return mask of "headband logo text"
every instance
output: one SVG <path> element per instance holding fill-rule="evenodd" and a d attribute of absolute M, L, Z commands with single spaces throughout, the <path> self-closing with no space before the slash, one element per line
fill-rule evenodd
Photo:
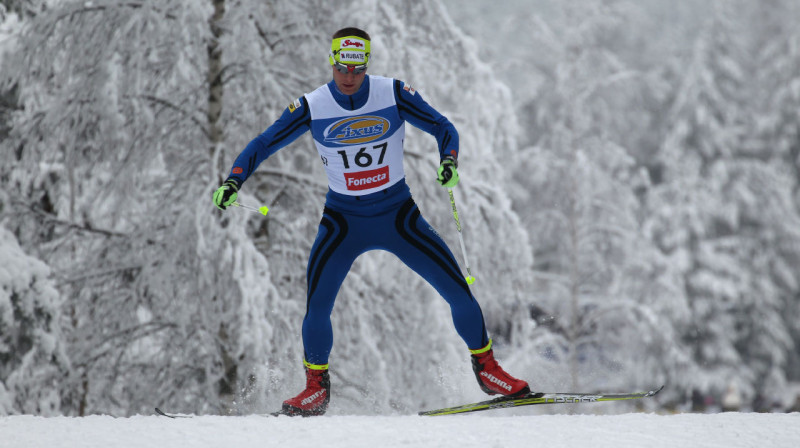
<path fill-rule="evenodd" d="M 344 47 L 354 46 L 358 48 L 360 48 L 364 46 L 364 44 L 358 41 L 352 41 L 348 39 L 345 39 L 347 40 L 343 41 L 341 46 Z"/>

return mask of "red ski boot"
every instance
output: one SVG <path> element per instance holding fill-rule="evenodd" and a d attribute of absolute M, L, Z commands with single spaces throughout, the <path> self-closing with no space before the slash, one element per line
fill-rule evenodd
<path fill-rule="evenodd" d="M 472 361 L 473 369 L 481 389 L 486 393 L 490 395 L 521 396 L 531 392 L 527 382 L 515 378 L 511 376 L 500 367 L 493 355 L 491 343 L 484 349 L 472 351 Z"/>
<path fill-rule="evenodd" d="M 319 366 L 306 363 L 305 369 L 307 380 L 306 389 L 294 398 L 287 400 L 283 402 L 281 414 L 292 416 L 303 416 L 303 417 L 323 415 L 326 411 L 330 400 L 330 378 L 327 366 Z"/>

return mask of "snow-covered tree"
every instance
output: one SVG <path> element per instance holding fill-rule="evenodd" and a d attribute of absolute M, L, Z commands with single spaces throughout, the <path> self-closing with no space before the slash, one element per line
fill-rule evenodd
<path fill-rule="evenodd" d="M 11 136 L 2 145 L 11 200 L 4 214 L 24 249 L 52 265 L 64 297 L 64 331 L 73 367 L 63 413 L 145 413 L 155 402 L 194 412 L 229 412 L 276 405 L 302 387 L 300 326 L 305 308 L 305 261 L 314 236 L 327 184 L 308 136 L 272 157 L 246 184 L 240 199 L 247 204 L 266 203 L 273 209 L 266 219 L 234 209 L 221 214 L 211 206 L 210 195 L 239 151 L 278 116 L 288 102 L 330 79 L 326 50 L 332 31 L 347 25 L 363 26 L 375 36 L 372 73 L 398 77 L 411 83 L 462 130 L 463 180 L 458 192 L 480 298 L 502 351 L 506 316 L 511 305 L 525 299 L 525 237 L 499 186 L 478 179 L 499 176 L 491 145 L 513 143 L 512 115 L 470 87 L 477 82 L 498 95 L 508 95 L 481 65 L 437 3 L 359 2 L 360 24 L 334 5 L 321 2 L 190 1 L 136 2 L 101 0 L 90 2 L 63 1 L 30 19 L 4 84 L 18 83 L 21 109 L 13 115 Z M 449 390 L 436 385 L 444 380 L 452 390 L 466 384 L 477 393 L 466 349 L 453 329 L 446 304 L 412 272 L 387 254 L 372 253 L 359 260 L 342 291 L 334 316 L 336 338 L 332 363 L 338 409 L 363 409 L 365 399 L 376 410 L 417 408 L 424 400 L 444 401 Z M 433 181 L 438 160 L 432 137 L 408 134 L 407 170 L 414 193 L 429 220 L 454 244 L 455 233 L 446 193 Z M 456 57 L 442 58 L 429 39 L 451 46 Z M 419 388 L 418 372 L 430 375 L 429 388 Z M 521 259 L 522 270 L 508 268 L 507 259 Z M 405 388 L 415 392 L 399 397 L 391 391 Z"/>
<path fill-rule="evenodd" d="M 64 380 L 70 368 L 70 364 L 66 354 L 60 324 L 60 313 L 61 297 L 55 286 L 49 267 L 42 261 L 28 255 L 22 250 L 13 234 L 0 225 L 0 415 L 23 413 L 48 416 L 60 414 L 62 394 L 67 392 Z"/>
<path fill-rule="evenodd" d="M 684 339 L 693 349 L 697 373 L 690 377 L 691 387 L 707 393 L 721 394 L 733 382 L 748 401 L 761 392 L 773 395 L 783 387 L 787 357 L 793 346 L 784 315 L 796 292 L 796 281 L 788 273 L 796 258 L 798 215 L 791 198 L 791 178 L 766 145 L 754 138 L 757 123 L 751 110 L 757 106 L 758 89 L 753 87 L 747 74 L 758 70 L 749 51 L 746 30 L 750 24 L 732 10 L 738 6 L 720 2 L 716 13 L 696 43 L 669 117 L 669 130 L 660 155 L 664 168 L 664 183 L 654 188 L 649 200 L 650 229 L 661 250 L 670 257 L 685 279 L 686 292 L 692 311 L 692 322 L 684 331 Z"/>
<path fill-rule="evenodd" d="M 2 0 L 0 3 L 0 11 L 4 10 L 8 14 L 14 14 L 25 17 L 30 17 L 35 16 L 48 8 L 48 4 L 53 3 L 59 0 Z"/>
<path fill-rule="evenodd" d="M 758 96 L 757 130 L 754 134 L 760 144 L 761 158 L 768 161 L 782 174 L 777 178 L 789 182 L 793 204 L 787 207 L 786 212 L 800 209 L 800 135 L 800 59 L 800 32 L 793 24 L 800 20 L 800 7 L 795 1 L 774 0 L 766 7 L 759 10 L 757 57 L 757 63 L 761 68 L 753 94 Z M 784 319 L 792 335 L 795 349 L 788 352 L 787 378 L 793 381 L 800 381 L 800 355 L 797 349 L 800 345 L 800 303 L 796 284 L 782 282 L 786 304 Z M 782 241 L 778 247 L 784 255 L 782 259 L 788 260 L 795 266 L 800 263 L 797 259 L 797 246 Z"/>
<path fill-rule="evenodd" d="M 5 173 L 12 200 L 5 212 L 15 217 L 9 224 L 27 249 L 54 268 L 66 300 L 62 312 L 72 366 L 70 377 L 72 393 L 61 410 L 71 414 L 140 412 L 151 407 L 154 400 L 186 400 L 194 410 L 215 409 L 230 376 L 225 360 L 239 356 L 227 341 L 237 336 L 242 299 L 229 293 L 237 287 L 230 275 L 237 246 L 220 237 L 223 230 L 207 204 L 211 185 L 215 185 L 207 134 L 207 40 L 213 39 L 207 24 L 212 5 L 195 2 L 62 2 L 32 19 L 25 29 L 7 76 L 19 85 L 21 110 L 15 116 L 10 140 L 3 146 L 4 160 L 11 161 Z M 245 233 L 236 227 L 226 233 L 249 246 Z M 238 258 L 260 258 L 253 249 Z"/>
<path fill-rule="evenodd" d="M 536 299 L 529 310 L 531 321 L 523 331 L 526 350 L 541 355 L 530 364 L 543 378 L 569 375 L 568 379 L 552 386 L 569 388 L 650 386 L 652 382 L 680 376 L 689 363 L 674 325 L 689 316 L 674 274 L 647 237 L 641 221 L 642 209 L 638 196 L 650 186 L 647 173 L 635 160 L 634 151 L 622 146 L 624 131 L 628 128 L 618 116 L 629 116 L 630 104 L 620 98 L 635 98 L 647 81 L 640 72 L 632 70 L 605 43 L 607 37 L 617 32 L 624 24 L 629 5 L 624 2 L 578 2 L 565 6 L 566 28 L 560 31 L 567 38 L 557 39 L 551 29 L 534 29 L 533 42 L 547 49 L 554 61 L 543 74 L 546 85 L 533 100 L 535 112 L 527 116 L 535 120 L 526 127 L 536 133 L 528 136 L 536 145 L 515 154 L 515 208 L 519 211 L 530 234 L 535 253 Z"/>

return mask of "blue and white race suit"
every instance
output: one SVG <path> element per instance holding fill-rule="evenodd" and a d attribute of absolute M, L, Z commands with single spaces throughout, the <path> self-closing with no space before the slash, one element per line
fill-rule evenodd
<path fill-rule="evenodd" d="M 330 318 L 336 296 L 354 260 L 365 251 L 380 249 L 393 253 L 434 287 L 450 306 L 456 330 L 471 351 L 487 347 L 489 340 L 480 306 L 472 294 L 451 251 L 421 215 L 406 183 L 403 168 L 403 143 L 406 121 L 436 137 L 441 158 L 447 155 L 458 157 L 458 134 L 452 123 L 423 100 L 418 92 L 398 80 L 368 75 L 354 95 L 341 94 L 333 81 L 292 102 L 277 121 L 247 145 L 233 165 L 229 178 L 241 186 L 263 160 L 310 130 L 328 177 L 329 189 L 318 232 L 307 265 L 307 307 L 302 331 L 306 363 L 326 366 L 333 343 L 333 332 Z"/>

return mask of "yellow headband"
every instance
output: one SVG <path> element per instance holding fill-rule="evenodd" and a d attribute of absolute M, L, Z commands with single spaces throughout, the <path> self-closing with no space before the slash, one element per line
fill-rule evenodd
<path fill-rule="evenodd" d="M 337 62 L 348 65 L 367 65 L 369 61 L 370 51 L 370 41 L 361 37 L 353 36 L 347 36 L 339 38 L 333 39 L 329 56 L 330 66 Z"/>

